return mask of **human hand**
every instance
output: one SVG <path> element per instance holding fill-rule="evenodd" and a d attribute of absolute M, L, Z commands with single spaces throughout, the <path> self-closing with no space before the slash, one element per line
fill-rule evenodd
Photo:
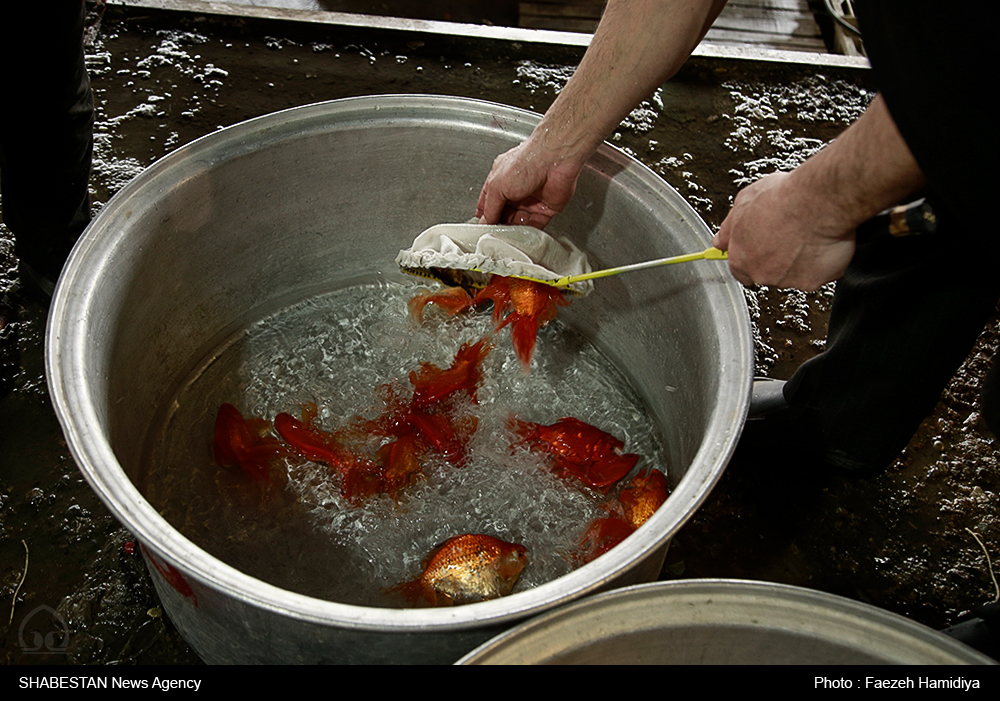
<path fill-rule="evenodd" d="M 544 228 L 553 216 L 562 211 L 574 194 L 578 177 L 582 168 L 545 149 L 529 139 L 496 158 L 483 186 L 477 205 L 476 215 L 484 224 L 521 224 Z"/>
<path fill-rule="evenodd" d="M 804 186 L 790 173 L 773 173 L 738 192 L 732 209 L 713 239 L 713 246 L 728 251 L 730 271 L 737 280 L 746 285 L 756 284 L 812 290 L 839 278 L 847 268 L 855 250 L 855 226 L 847 213 L 840 211 L 831 199 Z"/>

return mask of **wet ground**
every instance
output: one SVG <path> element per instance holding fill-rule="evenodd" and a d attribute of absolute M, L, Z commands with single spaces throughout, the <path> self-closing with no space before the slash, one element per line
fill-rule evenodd
<path fill-rule="evenodd" d="M 997 344 L 1000 325 L 995 319 L 903 456 L 881 477 L 866 479 L 831 478 L 817 488 L 763 481 L 735 460 L 703 507 L 675 539 L 661 578 L 739 577 L 791 583 L 866 601 L 938 628 L 997 596 L 988 558 L 1000 559 L 1000 478 L 997 446 L 979 423 L 976 387 Z M 310 102 L 375 93 L 435 93 L 481 98 L 543 112 L 580 58 L 581 49 L 376 31 L 109 9 L 88 58 L 99 108 L 92 185 L 95 210 L 142 168 L 191 139 L 245 119 Z M 199 660 L 165 618 L 130 535 L 113 520 L 76 470 L 56 421 L 45 386 L 42 352 L 45 311 L 37 302 L 24 302 L 18 322 L 7 325 L 2 339 L 8 352 L 12 332 L 19 336 L 20 366 L 13 391 L 0 401 L 0 660 L 9 663 L 193 663 Z M 711 227 L 719 225 L 738 187 L 773 169 L 792 167 L 834 137 L 872 98 L 866 70 L 693 59 L 681 74 L 628 119 L 613 139 L 685 194 Z M 787 378 L 799 363 L 821 350 L 831 289 L 809 294 L 772 290 L 747 291 L 756 327 L 757 372 Z M 1 293 L 15 287 L 8 231 L 2 230 L 0 249 Z"/>

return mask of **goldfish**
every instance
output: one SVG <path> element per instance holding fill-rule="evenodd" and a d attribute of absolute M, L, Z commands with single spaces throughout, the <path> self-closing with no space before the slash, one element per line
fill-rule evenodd
<path fill-rule="evenodd" d="M 369 459 L 356 454 L 341 443 L 334 434 L 326 432 L 312 425 L 311 421 L 315 416 L 315 406 L 311 405 L 304 412 L 304 421 L 300 421 L 287 413 L 280 413 L 275 417 L 274 425 L 279 434 L 300 456 L 310 460 L 327 464 L 342 476 L 341 494 L 350 503 L 357 503 L 361 500 L 384 490 L 382 466 Z"/>
<path fill-rule="evenodd" d="M 239 468 L 248 478 L 258 481 L 270 481 L 270 467 L 276 461 L 290 456 L 290 452 L 279 440 L 270 434 L 271 425 L 267 420 L 256 418 L 245 419 L 242 415 L 232 404 L 224 403 L 219 408 L 214 429 L 213 448 L 215 460 L 220 466 L 231 469 Z"/>
<path fill-rule="evenodd" d="M 647 470 L 638 474 L 623 487 L 618 499 L 623 508 L 625 520 L 636 529 L 643 525 L 667 499 L 669 491 L 665 474 L 649 467 Z"/>
<path fill-rule="evenodd" d="M 460 465 L 465 462 L 466 445 L 469 437 L 456 424 L 447 413 L 430 414 L 414 410 L 408 417 L 410 424 L 416 432 L 447 460 L 453 464 Z M 464 425 L 474 430 L 476 423 L 472 416 Z"/>
<path fill-rule="evenodd" d="M 422 600 L 432 606 L 459 605 L 498 598 L 510 594 L 527 562 L 528 551 L 525 546 L 482 534 L 464 534 L 452 537 L 430 552 L 422 562 L 423 572 L 418 578 L 391 588 L 399 591 L 411 602 Z"/>
<path fill-rule="evenodd" d="M 385 397 L 386 409 L 381 416 L 363 423 L 369 433 L 395 438 L 378 449 L 378 453 L 387 481 L 386 490 L 395 497 L 396 490 L 422 475 L 421 461 L 428 452 L 436 452 L 450 463 L 459 466 L 465 463 L 467 445 L 477 427 L 476 417 L 457 415 L 451 400 L 463 394 L 476 403 L 478 388 L 482 380 L 481 364 L 493 346 L 487 337 L 474 343 L 464 343 L 456 353 L 450 366 L 446 370 L 430 363 L 422 363 L 419 369 L 411 372 L 409 378 L 414 390 L 409 402 L 404 400 L 388 385 L 380 388 Z"/>
<path fill-rule="evenodd" d="M 569 304 L 562 291 L 549 285 L 519 278 L 494 275 L 488 286 L 479 292 L 473 300 L 476 306 L 489 299 L 494 303 L 493 320 L 497 330 L 510 324 L 515 354 L 525 370 L 530 366 L 537 338 L 537 331 L 556 318 L 558 306 L 564 306 Z"/>
<path fill-rule="evenodd" d="M 637 530 L 628 522 L 617 516 L 611 516 L 596 519 L 590 523 L 580 541 L 580 558 L 581 564 L 590 562 L 614 548 Z"/>
<path fill-rule="evenodd" d="M 456 353 L 450 368 L 442 369 L 430 363 L 421 363 L 421 368 L 410 372 L 409 379 L 414 388 L 412 406 L 419 409 L 424 409 L 464 391 L 473 401 L 477 401 L 477 390 L 482 380 L 481 364 L 494 346 L 487 336 L 473 344 L 464 343 Z"/>
<path fill-rule="evenodd" d="M 589 487 L 604 491 L 630 471 L 639 459 L 639 455 L 623 452 L 624 443 L 612 435 L 573 417 L 565 417 L 550 426 L 524 421 L 511 416 L 508 426 L 533 450 L 548 454 L 552 461 L 555 473 L 575 476 Z"/>
<path fill-rule="evenodd" d="M 452 464 L 460 466 L 465 463 L 467 446 L 478 425 L 475 416 L 458 415 L 452 399 L 465 394 L 473 401 L 482 378 L 481 364 L 493 346 L 487 337 L 475 343 L 465 343 L 457 351 L 450 367 L 443 369 L 429 363 L 422 363 L 419 369 L 409 373 L 414 392 L 408 400 L 394 385 L 381 385 L 377 390 L 386 405 L 377 417 L 366 419 L 358 418 L 334 434 L 324 431 L 311 424 L 318 411 L 314 404 L 304 406 L 302 421 L 284 412 L 277 414 L 274 423 L 275 429 L 299 456 L 328 465 L 342 476 L 341 493 L 349 503 L 355 504 L 364 498 L 383 492 L 398 500 L 399 490 L 423 477 L 423 463 L 429 454 L 436 453 Z M 367 441 L 369 436 L 390 438 L 369 456 L 362 455 L 348 446 Z"/>
<path fill-rule="evenodd" d="M 431 414 L 409 409 L 404 415 L 397 417 L 386 425 L 386 421 L 370 423 L 376 433 L 392 436 L 394 440 L 384 444 L 377 450 L 377 456 L 383 468 L 384 490 L 396 499 L 397 490 L 423 476 L 423 463 L 427 455 L 436 453 L 449 463 L 460 467 L 465 464 L 467 456 L 467 446 L 477 426 L 476 417 L 461 417 L 454 420 L 447 412 Z"/>
<path fill-rule="evenodd" d="M 447 413 L 428 414 L 415 410 L 409 410 L 387 422 L 384 418 L 369 423 L 373 434 L 389 436 L 394 439 L 384 444 L 377 450 L 376 455 L 383 469 L 383 490 L 395 499 L 399 489 L 423 477 L 423 465 L 428 455 L 436 453 L 453 465 L 462 466 L 466 459 L 466 446 L 476 426 L 475 417 L 455 423 Z"/>
<path fill-rule="evenodd" d="M 421 460 L 426 449 L 415 433 L 401 436 L 395 440 L 385 444 L 378 449 L 377 456 L 383 468 L 384 484 L 385 491 L 396 500 L 399 489 L 411 483 L 423 475 Z"/>
<path fill-rule="evenodd" d="M 436 293 L 420 292 L 408 301 L 409 314 L 420 324 L 423 319 L 423 311 L 428 304 L 436 305 L 451 316 L 493 302 L 492 316 L 496 331 L 510 325 L 513 345 L 517 358 L 526 370 L 530 365 L 537 339 L 537 331 L 556 318 L 558 306 L 564 306 L 570 303 L 561 290 L 549 285 L 519 278 L 493 275 L 488 285 L 472 296 L 462 287 L 451 287 Z"/>
<path fill-rule="evenodd" d="M 432 304 L 444 311 L 449 315 L 455 315 L 471 308 L 473 304 L 473 298 L 463 287 L 448 287 L 442 291 L 434 293 L 428 292 L 422 292 L 417 294 L 409 300 L 407 304 L 410 315 L 418 323 L 423 323 L 423 313 L 426 305 Z"/>
<path fill-rule="evenodd" d="M 617 501 L 607 507 L 612 515 L 594 520 L 588 527 L 580 541 L 580 558 L 584 563 L 589 562 L 612 549 L 641 527 L 666 500 L 668 495 L 666 476 L 662 472 L 649 468 L 634 477 L 622 488 Z"/>

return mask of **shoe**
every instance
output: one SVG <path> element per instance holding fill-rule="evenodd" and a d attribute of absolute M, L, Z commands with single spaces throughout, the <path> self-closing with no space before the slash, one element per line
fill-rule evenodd
<path fill-rule="evenodd" d="M 769 465 L 776 470 L 790 466 L 798 470 L 807 465 L 811 471 L 824 471 L 860 477 L 871 477 L 882 473 L 888 465 L 875 465 L 848 454 L 841 450 L 824 445 L 822 436 L 813 425 L 809 424 L 800 412 L 792 410 L 784 395 L 785 381 L 764 377 L 754 378 L 753 393 L 747 418 L 736 453 L 741 459 Z"/>
<path fill-rule="evenodd" d="M 941 631 L 941 632 L 994 659 L 1000 661 L 1000 603 L 993 602 L 973 610 L 954 625 Z"/>
<path fill-rule="evenodd" d="M 747 420 L 756 421 L 784 410 L 788 409 L 788 404 L 782 392 L 787 381 L 764 377 L 755 377 L 754 379 L 752 395 Z"/>

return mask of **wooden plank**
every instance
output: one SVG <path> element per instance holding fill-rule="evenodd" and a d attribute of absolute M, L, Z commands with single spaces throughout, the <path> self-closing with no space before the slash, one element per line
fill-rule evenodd
<path fill-rule="evenodd" d="M 741 7 L 768 8 L 778 10 L 782 10 L 799 12 L 812 15 L 812 10 L 809 4 L 809 0 L 731 0 L 727 3 L 727 7 Z"/>
<path fill-rule="evenodd" d="M 552 12 L 541 12 L 541 14 L 573 14 L 578 11 L 579 16 L 598 17 L 606 4 L 606 0 L 534 0 L 530 2 L 519 3 L 519 7 L 550 8 Z M 730 0 L 724 9 L 741 7 L 759 9 L 766 9 L 796 12 L 812 15 L 808 0 Z"/>
<path fill-rule="evenodd" d="M 595 3 L 557 2 L 525 2 L 519 3 L 519 11 L 522 16 L 565 17 L 579 19 L 583 18 L 588 19 L 599 20 L 603 12 L 604 2 Z"/>
<path fill-rule="evenodd" d="M 714 23 L 713 28 L 745 31 L 766 32 L 796 36 L 803 36 L 820 37 L 821 33 L 819 26 L 811 15 L 803 15 L 799 13 L 780 10 L 776 11 L 765 8 L 741 7 L 727 8 Z"/>
<path fill-rule="evenodd" d="M 826 52 L 819 27 L 809 6 L 809 0 L 730 0 L 706 36 L 706 42 L 733 44 L 742 43 L 783 49 Z M 520 27 L 592 33 L 596 29 L 606 0 L 533 0 L 519 3 L 520 19 Z"/>
<path fill-rule="evenodd" d="M 576 18 L 588 18 L 599 19 L 607 0 L 535 0 L 531 2 L 519 2 L 519 11 L 523 14 L 534 16 L 566 16 Z M 812 14 L 807 0 L 731 0 L 722 11 L 722 16 L 743 13 L 753 13 L 762 14 L 770 12 L 787 12 L 798 13 L 811 18 Z"/>
<path fill-rule="evenodd" d="M 825 44 L 821 38 L 800 37 L 754 32 L 744 32 L 722 29 L 711 29 L 703 40 L 710 43 L 729 44 L 747 44 L 768 46 L 772 48 L 823 53 L 827 51 Z"/>
<path fill-rule="evenodd" d="M 542 29 L 583 33 L 593 33 L 597 27 L 598 21 L 591 19 L 575 19 L 563 17 L 522 16 L 519 22 L 519 27 L 527 29 Z"/>

